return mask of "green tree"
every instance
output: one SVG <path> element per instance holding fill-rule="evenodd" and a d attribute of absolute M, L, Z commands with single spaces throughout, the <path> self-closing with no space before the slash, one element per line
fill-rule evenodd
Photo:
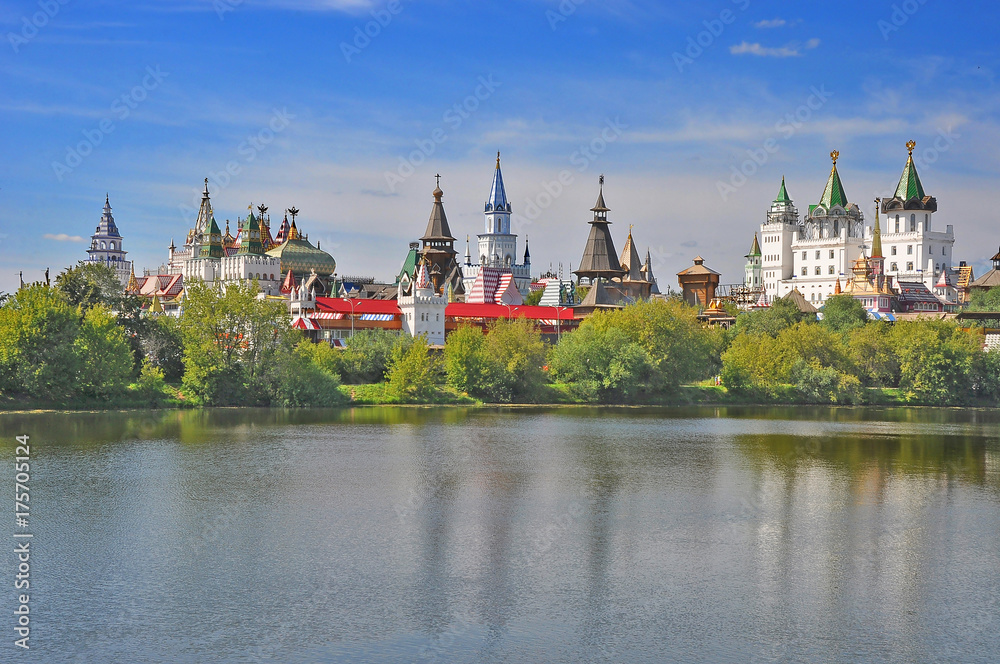
<path fill-rule="evenodd" d="M 427 400 L 434 392 L 436 367 L 425 336 L 418 336 L 409 344 L 400 344 L 394 347 L 388 376 L 388 383 L 385 394 L 394 401 L 402 403 Z"/>
<path fill-rule="evenodd" d="M 270 398 L 267 374 L 280 354 L 288 350 L 302 335 L 290 328 L 288 313 L 283 303 L 257 298 L 259 290 L 256 282 L 231 284 L 223 291 L 194 280 L 187 285 L 181 327 L 184 350 L 184 387 L 194 396 L 209 405 L 239 405 L 266 404 Z"/>
<path fill-rule="evenodd" d="M 796 304 L 787 298 L 778 298 L 768 308 L 744 313 L 738 316 L 734 328 L 734 334 L 767 334 L 775 338 L 783 330 L 801 321 L 815 321 L 815 314 L 801 312 Z"/>
<path fill-rule="evenodd" d="M 393 354 L 398 347 L 404 350 L 413 342 L 409 335 L 387 330 L 378 329 L 357 332 L 347 343 L 347 347 L 342 353 L 341 375 L 344 382 L 349 384 L 372 383 L 383 381 L 391 364 Z"/>
<path fill-rule="evenodd" d="M 272 405 L 287 407 L 309 407 L 338 405 L 344 401 L 344 397 L 339 390 L 340 380 L 338 375 L 330 370 L 328 358 L 322 348 L 334 351 L 329 345 L 324 343 L 314 344 L 307 340 L 303 340 L 296 347 L 282 349 L 278 356 L 271 373 L 274 382 Z"/>
<path fill-rule="evenodd" d="M 115 310 L 125 291 L 114 271 L 103 263 L 81 261 L 75 266 L 66 269 L 55 278 L 55 286 L 66 298 L 71 305 L 81 307 L 85 310 L 100 304 Z"/>
<path fill-rule="evenodd" d="M 534 306 L 538 305 L 544 293 L 544 288 L 538 288 L 540 289 L 530 292 L 524 299 L 523 304 L 527 306 Z"/>
<path fill-rule="evenodd" d="M 25 393 L 43 399 L 64 400 L 72 398 L 77 392 L 77 378 L 81 367 L 75 343 L 80 327 L 79 311 L 69 303 L 56 288 L 40 284 L 33 284 L 20 289 L 0 307 L 0 385 L 5 392 Z"/>
<path fill-rule="evenodd" d="M 995 407 L 1000 405 L 1000 350 L 995 349 L 988 352 L 981 352 L 977 354 L 975 365 L 975 391 L 977 397 L 986 401 Z"/>
<path fill-rule="evenodd" d="M 892 327 L 888 323 L 880 322 L 873 323 L 851 330 L 848 342 L 848 351 L 856 376 L 866 385 L 880 387 L 893 387 L 898 386 L 900 378 L 899 358 L 893 345 Z"/>
<path fill-rule="evenodd" d="M 580 328 L 563 336 L 550 355 L 550 368 L 553 378 L 573 385 L 586 396 L 604 401 L 612 401 L 634 398 L 653 389 L 651 383 L 655 369 L 653 361 L 648 352 L 621 329 L 616 327 L 599 327 L 584 321 Z"/>
<path fill-rule="evenodd" d="M 777 338 L 763 332 L 757 332 L 737 335 L 722 356 L 721 380 L 730 391 L 762 396 L 770 394 L 782 381 L 786 358 Z"/>
<path fill-rule="evenodd" d="M 165 380 L 175 382 L 181 379 L 184 373 L 183 350 L 183 336 L 180 321 L 175 316 L 146 316 L 143 326 L 143 332 L 140 338 L 140 349 L 143 359 L 163 372 Z"/>
<path fill-rule="evenodd" d="M 543 369 L 546 353 L 546 347 L 533 323 L 523 318 L 508 321 L 499 320 L 489 325 L 482 349 L 481 372 L 478 384 L 474 392 L 490 401 L 507 402 L 533 398 L 545 380 Z"/>
<path fill-rule="evenodd" d="M 461 391 L 473 394 L 484 381 L 484 349 L 486 342 L 486 337 L 481 329 L 468 325 L 463 325 L 448 335 L 444 351 L 444 358 L 445 370 L 448 384 Z"/>
<path fill-rule="evenodd" d="M 864 326 L 868 321 L 867 313 L 859 300 L 849 295 L 842 294 L 833 296 L 827 299 L 823 307 L 823 318 L 821 325 L 837 333 L 848 333 L 854 329 Z"/>
<path fill-rule="evenodd" d="M 976 289 L 971 292 L 968 310 L 972 311 L 987 312 L 1000 312 L 1000 287 L 996 287 L 986 290 Z"/>
<path fill-rule="evenodd" d="M 133 357 L 123 329 L 117 325 L 116 320 L 111 311 L 101 304 L 97 304 L 86 310 L 74 346 L 84 370 L 79 373 L 78 389 L 81 394 L 89 397 L 109 399 L 120 396 L 125 393 L 132 378 Z"/>
<path fill-rule="evenodd" d="M 900 363 L 900 386 L 914 399 L 928 403 L 955 404 L 968 400 L 974 380 L 973 370 L 977 360 L 977 354 L 981 353 L 981 342 L 979 336 L 962 329 L 952 321 L 923 320 L 897 322 L 892 331 L 893 344 Z"/>

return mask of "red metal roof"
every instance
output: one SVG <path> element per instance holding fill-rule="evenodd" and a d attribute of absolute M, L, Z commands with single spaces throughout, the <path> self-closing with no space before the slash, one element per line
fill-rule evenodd
<path fill-rule="evenodd" d="M 537 320 L 576 320 L 572 307 L 564 307 L 513 305 L 460 303 L 448 303 L 445 312 L 447 318 L 482 318 L 495 319 L 520 317 Z"/>
<path fill-rule="evenodd" d="M 494 319 L 522 317 L 535 320 L 576 320 L 572 307 L 537 306 L 464 303 L 456 303 L 447 304 L 445 315 L 449 318 L 473 318 Z M 396 300 L 351 299 L 316 297 L 317 311 L 360 315 L 365 314 L 401 314 Z"/>
<path fill-rule="evenodd" d="M 329 312 L 353 314 L 357 315 L 366 314 L 392 314 L 399 315 L 400 311 L 397 302 L 392 300 L 355 299 L 316 297 L 317 309 L 321 312 Z"/>

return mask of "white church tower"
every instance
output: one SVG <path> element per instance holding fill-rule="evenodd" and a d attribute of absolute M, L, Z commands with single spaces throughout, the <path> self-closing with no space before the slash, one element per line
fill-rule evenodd
<path fill-rule="evenodd" d="M 443 346 L 445 342 L 445 309 L 447 305 L 447 296 L 436 294 L 427 269 L 426 262 L 421 262 L 417 269 L 415 282 L 410 293 L 406 294 L 407 279 L 401 279 L 397 299 L 398 305 L 402 315 L 402 326 L 404 331 L 411 336 L 426 335 L 428 344 Z"/>
<path fill-rule="evenodd" d="M 106 200 L 101 219 L 91 239 L 91 245 L 87 252 L 88 254 L 87 262 L 104 264 L 114 271 L 116 276 L 123 285 L 128 282 L 132 271 L 132 262 L 126 259 L 127 252 L 123 250 L 123 239 L 119 232 L 112 214 L 108 195 Z"/>
<path fill-rule="evenodd" d="M 498 151 L 493 181 L 490 193 L 484 207 L 485 223 L 484 232 L 478 235 L 478 263 L 474 263 L 467 248 L 465 264 L 461 266 L 466 293 L 471 292 L 472 286 L 482 267 L 492 267 L 509 269 L 513 276 L 515 285 L 522 295 L 527 295 L 531 283 L 530 267 L 530 255 L 526 244 L 523 264 L 517 264 L 517 235 L 511 233 L 510 223 L 512 208 L 506 194 L 500 164 L 500 154 Z"/>

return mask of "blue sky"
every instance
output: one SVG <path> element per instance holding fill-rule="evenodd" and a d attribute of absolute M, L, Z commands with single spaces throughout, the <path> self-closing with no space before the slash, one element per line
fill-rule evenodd
<path fill-rule="evenodd" d="M 619 250 L 631 223 L 636 244 L 651 251 L 654 271 L 664 286 L 699 253 L 730 282 L 741 280 L 743 258 L 783 176 L 801 212 L 820 198 L 834 148 L 847 194 L 872 218 L 873 197 L 893 191 L 906 157 L 905 141 L 914 138 L 923 187 L 940 202 L 936 225 L 955 225 L 957 258 L 973 262 L 982 273 L 1000 241 L 992 200 L 1000 167 L 997 6 L 970 2 L 967 12 L 943 1 L 813 3 L 718 0 L 702 3 L 667 3 L 644 0 L 411 0 L 221 0 L 131 1 L 38 0 L 0 3 L 0 121 L 0 291 L 15 288 L 19 269 L 32 280 L 82 259 L 108 191 L 129 254 L 141 269 L 165 262 L 167 244 L 186 235 L 204 178 L 209 177 L 218 222 L 244 215 L 249 204 L 268 204 L 273 218 L 295 204 L 302 230 L 336 257 L 341 273 L 389 279 L 425 226 L 438 172 L 453 233 L 462 240 L 479 232 L 496 151 L 500 150 L 517 233 L 529 236 L 534 272 L 580 261 L 601 172 Z"/>

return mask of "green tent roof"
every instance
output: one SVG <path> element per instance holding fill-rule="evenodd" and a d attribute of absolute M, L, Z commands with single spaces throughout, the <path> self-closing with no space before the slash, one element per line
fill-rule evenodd
<path fill-rule="evenodd" d="M 786 190 L 785 179 L 783 175 L 781 185 L 779 190 L 778 195 L 774 202 L 788 203 L 792 202 Z"/>
<path fill-rule="evenodd" d="M 761 256 L 762 252 L 761 251 L 756 233 L 755 233 L 752 245 L 747 257 L 756 256 Z"/>
<path fill-rule="evenodd" d="M 911 154 L 908 158 L 895 192 L 895 197 L 905 201 L 913 198 L 922 199 L 926 196 L 918 176 Z"/>
<path fill-rule="evenodd" d="M 836 166 L 836 162 L 834 162 L 829 178 L 820 201 L 820 204 L 829 209 L 835 205 L 846 207 L 849 203 Z"/>

